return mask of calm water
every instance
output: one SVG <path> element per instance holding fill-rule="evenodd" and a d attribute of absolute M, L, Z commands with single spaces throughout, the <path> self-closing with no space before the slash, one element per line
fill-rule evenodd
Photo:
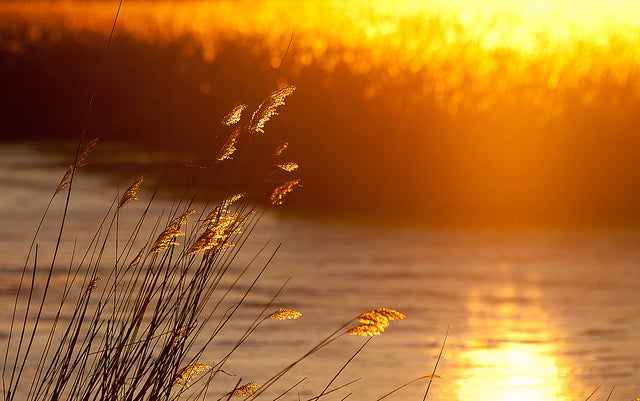
<path fill-rule="evenodd" d="M 228 364 L 226 370 L 258 383 L 300 355 L 353 316 L 372 307 L 385 306 L 403 311 L 409 319 L 393 323 L 381 337 L 376 337 L 335 383 L 342 384 L 357 378 L 362 379 L 331 399 L 340 399 L 352 391 L 351 399 L 372 400 L 417 377 L 430 374 L 447 328 L 450 335 L 429 397 L 434 400 L 583 400 L 598 386 L 603 386 L 593 399 L 604 399 L 614 385 L 613 400 L 632 400 L 640 394 L 640 300 L 637 295 L 640 282 L 640 233 L 628 231 L 550 231 L 546 232 L 438 231 L 369 226 L 333 221 L 319 221 L 265 214 L 242 253 L 248 260 L 265 242 L 284 244 L 238 319 L 220 339 L 222 345 L 232 340 L 256 311 L 290 277 L 291 281 L 276 304 L 303 311 L 303 319 L 262 327 Z M 4 233 L 0 242 L 0 303 L 10 306 L 30 239 L 41 213 L 64 170 L 64 160 L 37 152 L 27 145 L 1 145 L 0 150 L 0 216 Z M 109 184 L 106 177 L 83 174 L 78 177 L 68 232 L 78 237 L 79 247 L 92 234 L 118 188 Z M 308 376 L 299 389 L 303 400 L 318 393 L 363 341 L 359 338 L 345 336 L 301 365 L 279 389 Z M 420 399 L 426 383 L 418 382 L 389 397 L 398 400 Z M 54 229 L 47 226 L 39 244 L 45 259 Z M 3 348 L 11 309 L 4 307 L 0 313 Z M 124 230 L 131 223 L 123 213 L 121 225 Z M 205 356 L 213 361 L 219 357 L 215 349 Z M 162 201 L 155 204 L 159 208 L 170 206 Z M 131 217 L 138 206 L 132 206 Z"/>
<path fill-rule="evenodd" d="M 432 211 L 457 213 L 484 203 L 498 216 L 513 209 L 551 208 L 559 216 L 579 209 L 618 216 L 637 216 L 638 159 L 637 118 L 640 101 L 640 7 L 631 0 L 568 2 L 491 2 L 491 7 L 465 1 L 351 1 L 286 2 L 237 1 L 125 2 L 116 33 L 115 52 L 132 39 L 140 42 L 107 67 L 96 108 L 109 111 L 109 90 L 113 85 L 115 108 L 96 124 L 104 131 L 143 134 L 139 127 L 154 127 L 209 137 L 210 130 L 184 128 L 187 120 L 217 116 L 212 99 L 221 93 L 226 113 L 231 93 L 247 102 L 243 86 L 260 88 L 264 78 L 286 81 L 276 76 L 293 30 L 296 36 L 285 69 L 303 98 L 290 115 L 299 119 L 290 129 L 304 149 L 300 161 L 309 164 L 308 178 L 324 176 L 324 191 L 305 184 L 311 197 L 337 189 L 336 176 L 344 177 L 342 202 L 380 199 L 387 206 L 390 196 L 408 191 L 404 199 Z M 431 373 L 447 329 L 450 335 L 430 393 L 430 400 L 583 400 L 600 385 L 594 399 L 604 400 L 615 385 L 612 400 L 634 400 L 640 393 L 640 231 L 562 231 L 422 230 L 331 220 L 317 220 L 266 213 L 241 252 L 240 267 L 268 243 L 258 266 L 280 242 L 282 247 L 244 308 L 203 360 L 216 362 L 262 306 L 288 278 L 292 279 L 276 303 L 303 311 L 302 320 L 262 326 L 226 366 L 226 371 L 260 383 L 360 312 L 380 305 L 397 309 L 409 316 L 373 340 L 335 383 L 362 378 L 330 399 L 372 400 L 418 377 Z M 6 2 L 0 3 L 0 26 L 6 34 L 0 35 L 0 49 L 8 56 L 3 71 L 7 71 L 6 125 L 28 131 L 28 121 L 40 121 L 42 130 L 76 131 L 56 121 L 75 120 L 74 109 L 84 113 L 88 92 L 74 67 L 86 65 L 95 58 L 82 52 L 67 59 L 66 43 L 92 48 L 111 29 L 116 2 Z M 4 347 L 17 283 L 34 229 L 69 160 L 24 144 L 0 146 L 0 303 L 0 338 Z M 115 184 L 114 176 L 81 174 L 77 179 L 60 260 L 69 261 L 74 240 L 83 251 L 114 196 L 131 182 Z M 307 399 L 317 394 L 363 340 L 345 336 L 294 370 L 274 391 L 281 391 L 302 378 L 308 378 L 288 399 Z M 172 82 L 185 91 L 167 89 L 168 108 L 153 108 L 153 99 L 135 97 Z M 40 261 L 50 258 L 57 227 L 46 223 L 38 240 Z M 425 381 L 410 385 L 389 399 L 421 400 Z M 154 47 L 176 46 L 178 57 L 151 58 L 149 71 L 142 66 Z M 132 226 L 143 204 L 129 205 L 119 222 L 122 233 Z M 133 119 L 143 111 L 158 119 L 158 127 Z M 58 197 L 52 205 L 51 222 L 60 216 L 64 198 Z M 172 206 L 163 199 L 154 203 L 153 214 Z M 237 69 L 247 51 L 252 69 Z M 449 121 L 465 121 L 458 136 Z M 33 56 L 34 72 L 19 68 Z M 53 285 L 64 282 L 64 272 L 55 272 Z M 229 57 L 227 46 L 236 43 L 242 48 Z M 183 118 L 165 125 L 164 114 Z M 93 85 L 95 66 L 85 67 Z M 50 61 L 47 45 L 61 58 Z"/>

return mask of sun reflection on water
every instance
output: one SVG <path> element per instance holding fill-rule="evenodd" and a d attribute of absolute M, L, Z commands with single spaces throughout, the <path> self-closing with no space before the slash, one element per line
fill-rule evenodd
<path fill-rule="evenodd" d="M 266 51 L 271 65 L 277 65 L 291 34 L 295 30 L 295 53 L 291 68 L 296 71 L 314 64 L 330 74 L 343 64 L 351 73 L 370 79 L 362 94 L 368 98 L 389 97 L 390 88 L 404 88 L 399 107 L 409 107 L 412 98 L 428 98 L 436 106 L 447 113 L 482 112 L 505 106 L 527 107 L 545 117 L 557 117 L 567 109 L 567 98 L 575 97 L 582 107 L 610 107 L 613 112 L 634 113 L 640 102 L 640 3 L 633 0 L 589 1 L 534 1 L 528 0 L 475 2 L 435 0 L 425 1 L 366 0 L 338 1 L 190 1 L 125 2 L 119 27 L 139 39 L 156 43 L 191 37 L 201 46 L 204 61 L 213 62 L 222 47 L 230 40 L 247 40 L 254 44 L 257 51 Z M 0 21 L 3 26 L 15 24 L 15 19 L 24 18 L 35 26 L 61 26 L 73 30 L 108 31 L 115 10 L 112 2 L 63 2 L 37 3 L 10 2 L 1 4 Z M 38 29 L 33 27 L 31 36 L 38 37 Z"/>
<path fill-rule="evenodd" d="M 458 399 L 463 400 L 475 399 L 482 400 L 507 401 L 532 401 L 571 400 L 560 380 L 561 372 L 549 346 L 510 343 L 501 345 L 493 349 L 481 349 L 468 351 L 464 357 L 466 362 L 470 366 L 463 377 L 456 382 Z"/>
<path fill-rule="evenodd" d="M 533 286 L 518 290 L 507 281 L 500 284 L 484 286 L 471 292 L 468 304 L 470 336 L 466 339 L 464 349 L 456 357 L 464 367 L 455 383 L 457 398 L 461 400 L 471 399 L 505 401 L 525 400 L 529 401 L 568 400 L 573 399 L 570 386 L 570 373 L 568 368 L 558 356 L 560 352 L 554 344 L 554 333 L 540 304 L 540 290 Z"/>

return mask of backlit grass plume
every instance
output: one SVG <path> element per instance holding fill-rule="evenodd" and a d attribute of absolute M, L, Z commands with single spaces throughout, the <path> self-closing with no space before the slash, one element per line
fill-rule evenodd
<path fill-rule="evenodd" d="M 209 223 L 203 234 L 201 235 L 187 251 L 187 254 L 194 254 L 205 250 L 216 249 L 232 245 L 228 240 L 231 235 L 240 233 L 242 224 L 248 216 L 239 216 L 239 212 L 232 212 L 222 216 L 214 223 Z"/>
<path fill-rule="evenodd" d="M 385 316 L 369 311 L 370 312 L 365 312 L 358 316 L 356 320 L 357 320 L 362 324 L 369 324 L 378 326 L 383 329 L 389 325 L 389 319 Z"/>
<path fill-rule="evenodd" d="M 301 179 L 296 179 L 287 182 L 275 188 L 270 195 L 269 200 L 272 205 L 280 205 L 284 203 L 284 199 L 286 195 L 293 191 L 296 186 L 300 186 Z"/>
<path fill-rule="evenodd" d="M 355 318 L 360 324 L 348 330 L 348 334 L 358 336 L 376 336 L 381 334 L 389 324 L 390 321 L 406 319 L 406 316 L 400 312 L 396 310 L 388 308 L 377 308 L 362 313 Z"/>
<path fill-rule="evenodd" d="M 373 324 L 360 324 L 348 330 L 348 334 L 358 336 L 367 337 L 372 336 L 376 336 L 380 335 L 384 331 L 384 327 L 379 325 Z"/>
<path fill-rule="evenodd" d="M 284 143 L 276 148 L 273 155 L 277 157 L 282 155 L 289 146 L 289 144 L 288 142 L 284 142 Z"/>
<path fill-rule="evenodd" d="M 102 276 L 103 275 L 99 274 L 90 281 L 88 286 L 87 289 L 88 292 L 91 292 L 97 289 L 97 284 L 101 279 L 102 281 Z"/>
<path fill-rule="evenodd" d="M 210 369 L 212 367 L 205 363 L 195 361 L 187 365 L 178 372 L 175 377 L 173 383 L 174 385 L 178 385 L 184 387 L 188 387 L 191 381 L 200 374 Z"/>
<path fill-rule="evenodd" d="M 403 320 L 407 317 L 402 313 L 396 310 L 388 308 L 378 308 L 365 312 L 359 317 L 377 316 L 386 318 L 391 321 L 396 320 Z"/>
<path fill-rule="evenodd" d="M 246 109 L 247 105 L 245 104 L 240 104 L 232 109 L 222 120 L 222 124 L 228 126 L 234 125 L 240 121 L 242 112 Z"/>
<path fill-rule="evenodd" d="M 217 224 L 218 219 L 220 219 L 223 215 L 227 214 L 230 207 L 239 200 L 246 195 L 243 193 L 238 193 L 228 197 L 223 200 L 205 217 L 203 222 L 202 227 L 206 227 L 208 226 Z"/>
<path fill-rule="evenodd" d="M 278 309 L 278 310 L 272 313 L 268 316 L 268 318 L 276 320 L 294 320 L 300 318 L 302 315 L 302 313 L 298 311 L 290 309 Z"/>
<path fill-rule="evenodd" d="M 220 162 L 225 160 L 229 160 L 233 158 L 232 156 L 237 149 L 236 147 L 236 143 L 241 132 L 241 128 L 235 128 L 219 152 L 216 158 L 216 162 Z"/>
<path fill-rule="evenodd" d="M 288 163 L 277 164 L 277 168 L 278 167 L 285 171 L 290 172 L 291 172 L 299 168 L 299 166 L 297 163 L 293 162 L 286 162 Z"/>
<path fill-rule="evenodd" d="M 127 270 L 132 269 L 138 266 L 144 255 L 145 251 L 148 248 L 145 246 L 143 246 L 136 255 L 131 261 L 127 267 Z"/>
<path fill-rule="evenodd" d="M 88 164 L 87 159 L 89 155 L 93 152 L 100 138 L 94 138 L 81 148 L 77 155 L 76 159 L 73 164 L 69 165 L 67 170 L 59 184 L 54 194 L 57 194 L 66 188 L 69 184 L 74 174 L 77 169 L 85 166 Z"/>
<path fill-rule="evenodd" d="M 173 341 L 173 346 L 177 346 L 180 342 L 182 340 L 183 340 L 192 333 L 192 332 L 196 327 L 196 323 L 194 323 L 184 328 L 183 328 L 175 333 Z"/>
<path fill-rule="evenodd" d="M 233 391 L 232 396 L 237 397 L 243 397 L 252 395 L 259 389 L 259 385 L 257 383 L 253 382 L 249 382 L 237 388 Z"/>
<path fill-rule="evenodd" d="M 273 116 L 277 115 L 277 108 L 285 104 L 285 98 L 290 95 L 295 91 L 296 87 L 292 85 L 277 90 L 271 93 L 259 106 L 252 116 L 249 125 L 249 131 L 253 133 L 264 133 L 264 129 L 265 125 Z"/>
<path fill-rule="evenodd" d="M 141 175 L 129 186 L 121 198 L 118 204 L 118 208 L 121 208 L 127 204 L 133 201 L 138 200 L 137 195 L 143 181 L 144 177 Z"/>
<path fill-rule="evenodd" d="M 190 209 L 170 222 L 158 237 L 155 242 L 150 252 L 155 253 L 165 250 L 170 246 L 180 244 L 175 239 L 176 237 L 185 235 L 185 233 L 180 230 L 181 226 L 186 224 L 186 221 L 189 216 L 195 212 L 195 209 Z"/>

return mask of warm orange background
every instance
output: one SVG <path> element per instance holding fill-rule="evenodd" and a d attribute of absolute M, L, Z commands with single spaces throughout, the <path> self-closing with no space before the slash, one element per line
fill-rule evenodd
<path fill-rule="evenodd" d="M 239 1 L 124 2 L 112 47 L 107 58 L 91 123 L 92 130 L 105 139 L 122 139 L 201 150 L 203 141 L 221 143 L 227 137 L 216 122 L 237 103 L 256 105 L 267 91 L 289 82 L 299 88 L 267 129 L 274 143 L 291 140 L 294 160 L 301 165 L 305 189 L 291 199 L 292 206 L 320 213 L 366 213 L 374 217 L 463 226 L 492 225 L 637 225 L 640 221 L 639 105 L 640 101 L 640 7 L 632 1 L 519 2 L 380 1 L 257 2 Z M 78 132 L 117 2 L 7 2 L 0 4 L 3 60 L 2 135 L 7 138 L 42 137 L 49 138 L 72 137 Z"/>

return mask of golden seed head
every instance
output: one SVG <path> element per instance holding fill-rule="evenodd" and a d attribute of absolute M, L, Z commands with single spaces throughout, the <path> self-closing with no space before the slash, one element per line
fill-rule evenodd
<path fill-rule="evenodd" d="M 360 323 L 376 325 L 382 328 L 386 328 L 389 324 L 389 319 L 382 315 L 378 314 L 373 311 L 368 311 L 363 313 L 356 318 Z"/>
<path fill-rule="evenodd" d="M 188 326 L 187 326 L 174 334 L 174 337 L 172 342 L 173 346 L 176 346 L 180 341 L 180 339 L 185 338 L 193 331 L 196 327 L 195 323 Z"/>
<path fill-rule="evenodd" d="M 254 382 L 250 382 L 248 383 L 235 389 L 232 394 L 235 397 L 241 397 L 253 395 L 259 388 L 258 384 Z"/>
<path fill-rule="evenodd" d="M 255 133 L 264 133 L 264 127 L 271 117 L 277 115 L 277 108 L 285 104 L 285 98 L 295 91 L 295 86 L 287 86 L 273 92 L 264 100 L 253 114 L 249 126 L 249 131 Z"/>
<path fill-rule="evenodd" d="M 146 250 L 146 246 L 143 246 L 138 253 L 130 263 L 127 268 L 127 270 L 137 267 L 143 255 L 145 250 Z"/>
<path fill-rule="evenodd" d="M 241 226 L 247 216 L 238 217 L 238 212 L 232 212 L 221 216 L 216 222 L 212 222 L 209 224 L 204 232 L 189 248 L 186 253 L 189 254 L 194 254 L 204 250 L 213 249 L 213 248 L 220 249 L 227 246 L 231 246 L 228 240 L 231 235 L 241 232 Z"/>
<path fill-rule="evenodd" d="M 282 320 L 297 319 L 302 316 L 302 313 L 295 310 L 289 309 L 278 309 L 278 310 L 269 315 L 268 318 L 278 320 Z"/>
<path fill-rule="evenodd" d="M 377 308 L 370 311 L 368 312 L 372 312 L 378 315 L 386 317 L 387 319 L 391 321 L 396 320 L 402 320 L 406 319 L 406 316 L 402 313 L 396 310 L 388 308 Z"/>
<path fill-rule="evenodd" d="M 183 225 L 186 224 L 186 220 L 189 216 L 195 212 L 195 209 L 190 209 L 181 215 L 172 220 L 163 231 L 159 236 L 155 242 L 150 252 L 155 253 L 165 250 L 172 245 L 180 245 L 175 241 L 175 237 L 182 236 L 186 234 L 178 229 Z"/>
<path fill-rule="evenodd" d="M 347 333 L 351 335 L 366 337 L 373 336 L 377 336 L 381 334 L 385 329 L 377 325 L 373 324 L 360 324 L 350 329 Z"/>
<path fill-rule="evenodd" d="M 270 196 L 270 203 L 273 205 L 280 205 L 284 203 L 284 197 L 289 193 L 293 191 L 294 187 L 299 186 L 301 181 L 299 178 L 295 180 L 289 181 L 273 190 Z"/>
<path fill-rule="evenodd" d="M 205 218 L 202 227 L 207 227 L 211 225 L 217 224 L 217 221 L 228 212 L 229 207 L 234 203 L 240 199 L 246 194 L 243 193 L 237 193 L 239 194 L 232 195 L 226 198 L 217 205 Z"/>
<path fill-rule="evenodd" d="M 91 280 L 87 288 L 87 291 L 90 292 L 95 291 L 93 290 L 97 289 L 97 282 L 101 280 L 102 280 L 102 274 L 99 274 Z"/>
<path fill-rule="evenodd" d="M 95 138 L 90 141 L 81 149 L 76 158 L 74 164 L 70 165 L 55 191 L 54 195 L 56 195 L 63 190 L 69 185 L 72 176 L 75 170 L 78 168 L 86 166 L 88 164 L 86 160 L 88 156 L 92 153 L 96 146 L 99 138 Z"/>
<path fill-rule="evenodd" d="M 87 143 L 80 152 L 75 163 L 76 167 L 83 167 L 88 164 L 86 160 L 89 155 L 94 151 L 97 144 L 100 138 L 96 137 Z"/>
<path fill-rule="evenodd" d="M 377 308 L 364 312 L 355 318 L 361 323 L 359 325 L 349 330 L 348 333 L 352 335 L 365 336 L 372 336 L 381 334 L 388 325 L 391 320 L 401 320 L 406 318 L 405 315 L 393 309 L 387 308 Z"/>
<path fill-rule="evenodd" d="M 123 195 L 118 205 L 118 209 L 124 206 L 132 201 L 138 200 L 137 194 L 145 177 L 141 175 L 129 186 Z"/>
<path fill-rule="evenodd" d="M 237 150 L 236 145 L 237 140 L 241 131 L 240 128 L 236 128 L 229 137 L 219 152 L 216 158 L 216 161 L 219 162 L 232 159 L 233 153 Z"/>
<path fill-rule="evenodd" d="M 70 165 L 65 173 L 65 174 L 61 180 L 55 191 L 55 194 L 57 194 L 66 188 L 70 181 L 71 176 L 75 169 L 73 165 Z"/>
<path fill-rule="evenodd" d="M 274 156 L 276 156 L 277 157 L 282 155 L 284 151 L 288 148 L 289 144 L 290 143 L 286 142 L 281 145 L 277 147 L 274 151 Z"/>
<path fill-rule="evenodd" d="M 227 115 L 223 118 L 222 123 L 224 125 L 230 126 L 235 124 L 239 122 L 241 118 L 241 115 L 244 110 L 247 106 L 246 104 L 240 104 L 232 109 Z"/>
<path fill-rule="evenodd" d="M 299 166 L 297 163 L 293 162 L 286 162 L 288 163 L 278 164 L 277 167 L 278 167 L 285 171 L 290 172 L 291 172 L 299 168 Z"/>
<path fill-rule="evenodd" d="M 191 380 L 201 373 L 211 368 L 211 366 L 207 364 L 195 361 L 189 364 L 180 370 L 175 376 L 173 384 L 175 385 L 179 385 L 183 387 L 188 387 Z"/>

